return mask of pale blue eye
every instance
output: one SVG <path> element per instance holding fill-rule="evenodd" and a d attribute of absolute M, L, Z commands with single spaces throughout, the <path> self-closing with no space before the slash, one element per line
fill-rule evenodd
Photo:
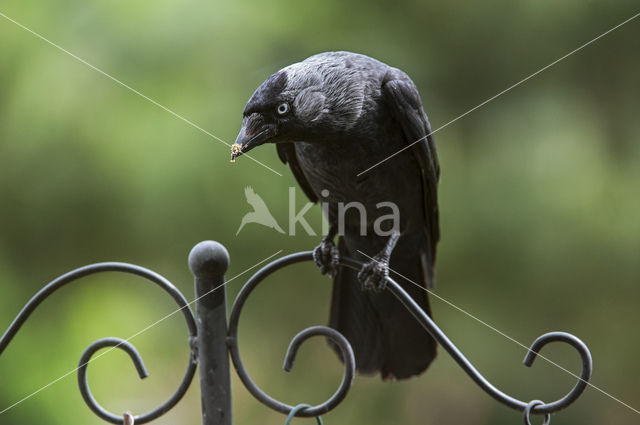
<path fill-rule="evenodd" d="M 289 104 L 287 103 L 282 103 L 277 107 L 277 111 L 279 115 L 283 115 L 287 113 L 289 110 Z"/>

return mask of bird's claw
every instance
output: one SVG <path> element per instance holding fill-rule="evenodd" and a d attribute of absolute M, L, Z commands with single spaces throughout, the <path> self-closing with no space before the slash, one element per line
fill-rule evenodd
<path fill-rule="evenodd" d="M 319 267 L 321 274 L 326 274 L 333 279 L 337 274 L 339 266 L 339 251 L 331 239 L 325 239 L 313 250 L 313 259 L 315 263 Z"/>
<path fill-rule="evenodd" d="M 388 258 L 377 256 L 372 260 L 364 265 L 358 274 L 358 278 L 361 283 L 364 290 L 372 290 L 376 292 L 383 291 L 386 287 L 389 274 L 389 269 Z"/>

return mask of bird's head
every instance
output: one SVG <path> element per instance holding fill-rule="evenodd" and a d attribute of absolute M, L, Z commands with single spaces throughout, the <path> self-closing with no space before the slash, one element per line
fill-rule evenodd
<path fill-rule="evenodd" d="M 297 63 L 287 67 L 272 75 L 258 87 L 249 100 L 243 112 L 242 127 L 232 149 L 232 160 L 256 147 L 268 142 L 279 143 L 284 142 L 307 141 L 311 142 L 328 137 L 353 125 L 360 113 L 362 106 L 362 90 L 357 78 L 350 81 L 348 73 L 340 72 L 327 64 L 314 61 L 313 57 L 303 62 Z"/>

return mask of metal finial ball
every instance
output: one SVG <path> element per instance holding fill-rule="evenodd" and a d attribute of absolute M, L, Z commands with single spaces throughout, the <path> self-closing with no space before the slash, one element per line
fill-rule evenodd
<path fill-rule="evenodd" d="M 202 241 L 193 247 L 189 255 L 188 260 L 189 267 L 194 276 L 198 277 L 213 276 L 222 276 L 226 271 L 230 261 L 228 252 L 222 244 L 214 241 Z"/>

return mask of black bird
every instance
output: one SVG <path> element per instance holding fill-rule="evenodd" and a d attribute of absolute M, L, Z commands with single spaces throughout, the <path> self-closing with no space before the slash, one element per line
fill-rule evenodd
<path fill-rule="evenodd" d="M 300 186 L 311 201 L 327 203 L 330 230 L 314 252 L 314 258 L 323 273 L 331 275 L 334 282 L 329 324 L 348 339 L 354 349 L 358 371 L 365 374 L 380 372 L 383 378 L 408 378 L 425 370 L 436 356 L 436 342 L 389 292 L 381 292 L 391 267 L 392 275 L 427 313 L 431 315 L 426 289 L 433 287 L 436 246 L 439 239 L 437 187 L 440 171 L 430 125 L 415 85 L 404 72 L 364 55 L 347 52 L 328 52 L 315 55 L 278 71 L 261 84 L 248 101 L 243 114 L 242 128 L 232 150 L 232 159 L 266 142 L 275 142 L 280 159 L 289 165 Z M 336 265 L 340 255 L 358 258 L 366 263 L 359 273 Z M 398 220 L 382 220 L 391 210 L 379 207 L 383 201 L 397 206 Z M 418 140 L 414 145 L 358 177 L 358 174 Z M 366 216 L 356 208 L 346 208 L 353 201 L 363 206 Z M 337 249 L 333 241 L 337 234 L 340 238 Z"/>

